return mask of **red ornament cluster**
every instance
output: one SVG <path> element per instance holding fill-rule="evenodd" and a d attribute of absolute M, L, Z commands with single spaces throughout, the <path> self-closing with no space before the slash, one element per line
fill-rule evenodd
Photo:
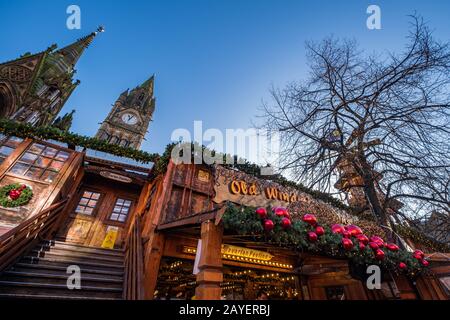
<path fill-rule="evenodd" d="M 344 226 L 340 224 L 333 224 L 331 228 L 332 233 L 342 235 L 342 239 L 341 242 L 344 249 L 348 251 L 353 249 L 356 242 L 360 251 L 365 250 L 368 245 L 373 252 L 375 259 L 384 261 L 386 253 L 382 249 L 384 248 L 392 252 L 400 251 L 398 245 L 391 243 L 386 243 L 380 236 L 371 236 L 370 238 L 364 234 L 360 227 L 353 225 Z M 312 230 L 307 232 L 307 240 L 313 243 L 318 241 L 319 237 L 325 235 L 325 229 L 318 224 L 316 216 L 312 214 L 304 214 L 301 220 L 311 226 Z M 272 210 L 275 215 L 281 218 L 281 226 L 283 229 L 287 229 L 291 227 L 292 223 L 290 215 L 287 209 L 283 207 L 275 207 Z M 273 231 L 275 224 L 269 217 L 266 208 L 261 207 L 256 209 L 256 214 L 262 219 L 265 232 Z M 420 249 L 413 252 L 413 257 L 419 261 L 425 267 L 429 265 L 429 261 L 424 258 L 424 254 Z M 397 267 L 401 270 L 406 270 L 408 267 L 406 263 L 400 262 Z M 12 190 L 10 193 L 10 198 L 12 192 L 17 190 Z"/>
<path fill-rule="evenodd" d="M 287 209 L 283 207 L 274 207 L 272 210 L 275 215 L 282 218 L 281 221 L 281 226 L 283 229 L 287 229 L 291 227 L 292 225 L 291 218 L 290 220 L 290 215 Z M 274 220 L 269 219 L 268 214 L 266 208 L 262 207 L 256 209 L 256 213 L 263 221 L 264 231 L 269 232 L 273 230 L 276 224 L 272 221 Z"/>
<path fill-rule="evenodd" d="M 413 254 L 413 257 L 419 261 L 423 266 L 427 267 L 429 265 L 429 261 L 425 259 L 424 254 L 421 250 L 415 250 Z"/>
<path fill-rule="evenodd" d="M 19 188 L 11 190 L 8 194 L 8 195 L 11 199 L 12 200 L 16 200 L 21 196 L 22 192 L 26 187 L 26 185 L 21 185 Z"/>
<path fill-rule="evenodd" d="M 325 229 L 317 223 L 317 218 L 312 214 L 306 214 L 302 217 L 302 221 L 303 221 L 308 224 L 313 228 L 315 228 L 311 231 L 307 233 L 307 237 L 308 241 L 312 242 L 316 242 L 320 236 L 324 235 L 325 233 Z"/>

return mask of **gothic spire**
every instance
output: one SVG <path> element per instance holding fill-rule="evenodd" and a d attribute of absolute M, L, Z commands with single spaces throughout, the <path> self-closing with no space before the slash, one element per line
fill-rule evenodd
<path fill-rule="evenodd" d="M 149 95 L 150 96 L 154 95 L 153 94 L 154 78 L 154 73 L 150 78 L 140 85 L 139 88 L 144 88 L 148 89 Z"/>
<path fill-rule="evenodd" d="M 71 44 L 56 51 L 56 53 L 61 54 L 66 65 L 73 68 L 81 56 L 84 51 L 92 42 L 98 33 L 104 32 L 104 28 L 100 25 L 95 32 L 93 32 L 86 36 L 79 39 L 75 42 Z"/>

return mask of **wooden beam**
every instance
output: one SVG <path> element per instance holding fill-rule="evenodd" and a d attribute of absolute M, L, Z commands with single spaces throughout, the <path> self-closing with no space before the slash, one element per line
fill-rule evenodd
<path fill-rule="evenodd" d="M 220 300 L 221 296 L 221 289 L 220 285 L 223 281 L 222 261 L 221 252 L 223 229 L 223 225 L 216 225 L 211 221 L 204 221 L 202 224 L 201 235 L 202 243 L 198 267 L 200 271 L 197 275 L 197 281 L 198 285 L 196 289 L 196 296 L 198 300 Z"/>
<path fill-rule="evenodd" d="M 184 227 L 190 225 L 194 225 L 204 223 L 202 222 L 207 221 L 215 219 L 217 212 L 218 211 L 213 211 L 215 212 L 210 212 L 204 213 L 189 217 L 184 218 L 171 222 L 160 225 L 157 227 L 157 231 L 165 230 L 170 229 L 181 227 Z"/>

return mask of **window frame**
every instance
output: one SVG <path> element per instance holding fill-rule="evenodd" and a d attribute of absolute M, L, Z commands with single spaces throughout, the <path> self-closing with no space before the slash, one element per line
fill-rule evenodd
<path fill-rule="evenodd" d="M 135 200 L 125 196 L 119 195 L 118 195 L 114 198 L 114 202 L 110 211 L 107 217 L 106 221 L 108 221 L 108 223 L 111 223 L 123 225 L 127 223 L 130 216 L 134 209 L 135 201 Z M 114 212 L 114 210 L 117 205 L 117 203 L 119 199 L 125 201 L 130 201 L 130 205 L 124 221 L 119 221 L 119 217 L 124 214 Z M 113 214 L 118 214 L 118 219 L 113 221 L 112 216 Z M 123 209 L 124 205 L 120 208 Z"/>
<path fill-rule="evenodd" d="M 26 146 L 6 170 L 5 173 L 10 176 L 19 178 L 24 180 L 31 181 L 43 184 L 50 185 L 56 182 L 58 176 L 65 172 L 67 168 L 71 162 L 74 156 L 74 151 L 68 148 L 53 144 L 46 141 L 31 139 L 23 139 L 22 144 L 26 141 L 28 142 Z M 43 170 L 39 178 L 33 177 L 28 176 L 24 174 L 15 173 L 11 170 L 19 163 L 23 163 L 28 165 L 28 167 L 24 173 L 28 172 L 29 169 L 33 167 L 37 167 Z M 34 163 L 28 163 L 22 160 L 26 153 L 31 153 L 37 155 L 37 156 L 50 159 L 49 163 L 46 167 L 42 167 L 34 165 Z M 51 171 L 56 173 L 54 181 L 46 181 L 42 178 L 47 171 Z M 48 157 L 44 156 L 43 151 L 48 147 L 57 150 L 57 152 L 54 156 Z M 37 154 L 29 149 L 35 144 L 43 145 L 45 148 L 38 154 Z M 62 162 L 62 166 L 57 170 L 50 170 L 50 164 L 54 161 Z M 60 151 L 67 153 L 68 157 L 62 161 L 57 159 L 56 157 Z"/>
<path fill-rule="evenodd" d="M 104 193 L 94 188 L 86 187 L 82 187 L 79 192 L 78 195 L 77 200 L 74 204 L 73 208 L 71 211 L 71 215 L 86 218 L 93 218 L 97 217 L 100 206 L 101 208 L 101 203 L 104 197 Z M 80 204 L 81 201 L 85 192 L 89 192 L 99 194 L 99 199 L 98 197 L 97 202 L 91 214 L 87 214 L 79 212 L 76 211 L 76 210 Z M 93 198 L 89 198 L 90 201 Z"/>
<path fill-rule="evenodd" d="M 0 149 L 3 148 L 7 148 L 11 149 L 11 152 L 7 155 L 0 154 L 0 165 L 4 163 L 17 149 L 21 147 L 21 146 L 25 140 L 26 139 L 14 136 L 9 136 L 2 134 L 0 134 Z M 7 145 L 11 138 L 22 140 L 15 145 L 16 146 Z"/>

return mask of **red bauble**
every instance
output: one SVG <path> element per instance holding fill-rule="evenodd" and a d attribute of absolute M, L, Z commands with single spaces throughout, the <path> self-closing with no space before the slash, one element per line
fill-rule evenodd
<path fill-rule="evenodd" d="M 22 186 L 18 189 L 22 191 L 25 189 L 26 189 L 26 185 L 22 184 L 24 185 L 20 185 Z"/>
<path fill-rule="evenodd" d="M 353 243 L 350 239 L 346 238 L 342 238 L 342 243 L 345 250 L 351 250 L 353 247 Z"/>
<path fill-rule="evenodd" d="M 395 251 L 394 252 L 399 250 L 399 248 L 396 244 L 390 243 L 388 244 L 386 244 L 386 248 L 391 251 Z"/>
<path fill-rule="evenodd" d="M 12 200 L 16 200 L 20 197 L 21 193 L 22 192 L 16 189 L 14 189 L 9 192 L 9 196 Z"/>
<path fill-rule="evenodd" d="M 316 242 L 318 240 L 318 236 L 315 232 L 311 231 L 309 232 L 308 233 L 308 240 L 311 242 Z"/>
<path fill-rule="evenodd" d="M 378 250 L 379 249 L 379 245 L 378 244 L 374 242 L 370 242 L 369 244 L 370 248 L 374 250 Z"/>
<path fill-rule="evenodd" d="M 398 266 L 400 268 L 398 269 L 404 270 L 408 267 L 407 266 L 404 262 L 400 262 Z"/>
<path fill-rule="evenodd" d="M 367 245 L 369 243 L 369 239 L 366 235 L 362 234 L 361 234 L 356 237 L 360 243 L 364 243 L 362 244 Z"/>
<path fill-rule="evenodd" d="M 264 227 L 265 231 L 269 232 L 269 231 L 273 230 L 274 226 L 274 224 L 272 220 L 268 219 L 264 221 Z"/>
<path fill-rule="evenodd" d="M 359 244 L 359 248 L 362 252 L 364 250 L 366 246 L 365 245 L 364 243 L 360 242 Z"/>
<path fill-rule="evenodd" d="M 347 231 L 349 231 L 350 232 L 352 236 L 357 236 L 362 234 L 363 233 L 361 229 L 357 226 L 353 225 L 349 225 L 348 227 L 347 225 Z"/>
<path fill-rule="evenodd" d="M 259 217 L 262 218 L 266 218 L 267 216 L 267 212 L 266 208 L 262 207 L 256 209 L 256 215 L 257 213 Z"/>
<path fill-rule="evenodd" d="M 317 226 L 315 230 L 315 232 L 318 236 L 322 236 L 325 232 L 324 228 L 321 226 Z"/>
<path fill-rule="evenodd" d="M 281 217 L 285 217 L 288 213 L 286 208 L 282 207 L 276 207 L 275 209 L 274 207 L 274 212 L 277 216 Z"/>
<path fill-rule="evenodd" d="M 345 230 L 343 226 L 339 224 L 335 224 L 331 226 L 333 227 L 331 228 L 333 233 L 335 233 L 342 234 Z"/>
<path fill-rule="evenodd" d="M 422 260 L 424 257 L 424 253 L 420 250 L 415 250 L 413 254 L 413 257 L 419 260 Z"/>
<path fill-rule="evenodd" d="M 424 259 L 422 259 L 421 262 L 422 265 L 426 267 L 429 265 L 429 261 L 428 261 Z"/>
<path fill-rule="evenodd" d="M 281 226 L 285 229 L 290 228 L 291 226 L 291 220 L 289 218 L 283 217 L 285 218 L 282 218 L 281 222 Z"/>
<path fill-rule="evenodd" d="M 382 249 L 377 249 L 375 252 L 375 258 L 378 260 L 383 260 L 385 258 L 385 254 L 384 251 L 380 250 Z"/>
<path fill-rule="evenodd" d="M 370 241 L 373 242 L 377 243 L 379 247 L 383 247 L 384 245 L 384 241 L 381 237 L 377 236 L 372 236 L 371 238 L 370 236 Z"/>
<path fill-rule="evenodd" d="M 348 230 L 344 230 L 342 233 L 343 237 L 348 238 L 352 237 L 351 236 L 351 234 Z"/>
<path fill-rule="evenodd" d="M 305 222 L 311 225 L 311 226 L 315 226 L 317 224 L 317 220 L 315 216 L 311 214 L 305 214 L 302 219 Z"/>

